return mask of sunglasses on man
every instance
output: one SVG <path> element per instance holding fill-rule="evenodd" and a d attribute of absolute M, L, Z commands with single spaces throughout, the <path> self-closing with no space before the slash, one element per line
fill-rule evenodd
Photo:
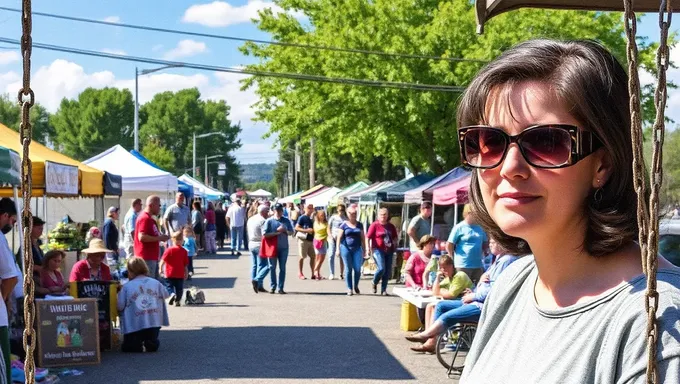
<path fill-rule="evenodd" d="M 513 143 L 517 144 L 524 159 L 531 165 L 537 168 L 550 169 L 569 167 L 591 154 L 602 146 L 602 142 L 592 132 L 581 130 L 576 126 L 561 124 L 548 124 L 544 125 L 535 125 L 527 128 L 519 134 L 511 136 L 501 129 L 489 126 L 480 125 L 463 127 L 458 130 L 461 153 L 463 164 L 474 168 L 489 169 L 499 166 L 503 161 L 507 154 L 509 146 Z"/>

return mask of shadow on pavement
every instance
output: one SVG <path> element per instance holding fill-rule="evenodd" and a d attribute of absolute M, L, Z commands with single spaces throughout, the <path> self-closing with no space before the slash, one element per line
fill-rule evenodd
<path fill-rule="evenodd" d="M 306 295 L 317 296 L 344 296 L 348 295 L 344 292 L 293 292 L 289 291 L 288 294 L 293 295 L 301 295 L 308 296 Z"/>
<path fill-rule="evenodd" d="M 171 380 L 175 381 L 230 378 L 255 379 L 349 379 L 378 380 L 409 380 L 416 379 L 397 360 L 369 328 L 359 327 L 231 327 L 227 328 L 203 328 L 199 330 L 162 330 L 160 335 L 161 345 L 159 353 L 127 355 L 117 352 L 105 353 L 103 359 L 105 364 L 118 364 L 125 367 L 125 375 L 115 378 L 116 383 L 138 383 L 144 381 L 154 381 Z M 150 369 L 151 365 L 158 364 L 162 360 L 162 369 Z"/>
<path fill-rule="evenodd" d="M 202 259 L 207 260 L 207 259 L 214 260 L 237 260 L 242 256 L 246 256 L 243 254 L 239 256 L 236 254 L 232 255 L 231 253 L 224 253 L 226 254 L 221 254 L 213 255 L 202 257 Z"/>
<path fill-rule="evenodd" d="M 191 281 L 185 281 L 185 288 L 192 285 L 202 289 L 230 289 L 234 287 L 236 279 L 235 277 L 203 277 L 199 274 L 194 276 Z M 205 300 L 210 300 L 207 296 Z"/>

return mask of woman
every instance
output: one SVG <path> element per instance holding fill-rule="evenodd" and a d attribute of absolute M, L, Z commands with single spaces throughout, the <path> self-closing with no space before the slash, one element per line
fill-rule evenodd
<path fill-rule="evenodd" d="M 316 214 L 314 224 L 313 222 L 314 235 L 313 244 L 316 257 L 314 269 L 313 279 L 320 280 L 324 279 L 321 275 L 320 271 L 328 249 L 328 223 L 325 211 L 320 209 Z"/>
<path fill-rule="evenodd" d="M 366 237 L 366 256 L 374 258 L 377 268 L 372 281 L 372 290 L 375 295 L 377 292 L 377 284 L 381 282 L 381 295 L 386 296 L 388 281 L 392 272 L 392 266 L 393 256 L 396 249 L 397 240 L 398 240 L 396 227 L 389 222 L 389 212 L 387 208 L 380 208 L 377 220 L 369 226 Z"/>
<path fill-rule="evenodd" d="M 210 254 L 214 254 L 217 252 L 216 239 L 216 216 L 213 204 L 212 202 L 208 202 L 207 209 L 205 213 L 205 232 L 206 252 Z"/>
<path fill-rule="evenodd" d="M 117 308 L 120 313 L 121 325 L 121 330 L 123 334 L 123 340 L 121 348 L 122 352 L 156 352 L 160 346 L 159 331 L 162 326 L 169 326 L 169 321 L 165 299 L 169 296 L 167 289 L 157 280 L 148 276 L 149 272 L 146 262 L 141 257 L 130 257 L 127 262 L 129 281 L 122 286 L 117 298 Z"/>
<path fill-rule="evenodd" d="M 111 281 L 112 278 L 109 266 L 103 262 L 107 253 L 111 251 L 104 246 L 104 241 L 96 238 L 90 241 L 88 248 L 81 251 L 81 253 L 85 254 L 86 258 L 75 263 L 71 271 L 69 281 L 72 282 L 86 281 L 90 280 L 95 281 Z"/>
<path fill-rule="evenodd" d="M 358 285 L 361 275 L 361 269 L 363 262 L 363 251 L 362 246 L 365 242 L 365 234 L 362 223 L 357 221 L 357 209 L 356 205 L 352 205 L 347 209 L 348 219 L 339 226 L 340 232 L 337 239 L 336 246 L 336 256 L 341 256 L 344 261 L 345 267 L 344 271 L 348 297 L 354 294 L 360 295 L 360 291 Z"/>
<path fill-rule="evenodd" d="M 330 273 L 329 277 L 330 281 L 335 279 L 335 257 L 337 250 L 336 244 L 340 233 L 340 225 L 348 219 L 346 212 L 346 207 L 342 204 L 338 204 L 337 211 L 329 220 L 328 226 L 329 246 L 328 254 L 330 255 L 329 266 Z M 344 269 L 344 263 L 342 258 L 338 258 L 340 265 L 340 277 L 341 281 L 344 277 L 343 273 Z"/>
<path fill-rule="evenodd" d="M 224 247 L 224 243 L 226 236 L 227 232 L 226 217 L 226 211 L 224 211 L 222 202 L 220 202 L 216 205 L 215 214 L 216 236 L 216 241 L 221 251 Z"/>
<path fill-rule="evenodd" d="M 500 277 L 484 307 L 475 339 L 468 356 L 460 383 L 502 382 L 543 383 L 645 383 L 647 337 L 646 282 L 640 263 L 641 251 L 637 244 L 637 206 L 633 180 L 627 72 L 612 54 L 596 42 L 535 40 L 513 47 L 485 67 L 469 85 L 459 105 L 457 122 L 464 164 L 474 168 L 469 192 L 476 216 L 485 231 L 512 254 L 532 254 L 515 263 Z M 680 298 L 680 271 L 659 256 L 656 309 L 659 382 L 676 382 L 680 374 L 680 349 L 678 313 Z"/>
<path fill-rule="evenodd" d="M 199 247 L 198 252 L 205 251 L 205 244 L 204 221 L 204 216 L 202 211 L 200 201 L 194 201 L 192 205 L 193 209 L 191 213 L 191 224 L 195 234 L 198 247 Z"/>
<path fill-rule="evenodd" d="M 43 265 L 40 274 L 40 285 L 36 287 L 36 293 L 43 297 L 47 295 L 58 296 L 62 296 L 67 294 L 69 289 L 69 283 L 65 281 L 60 271 L 61 264 L 66 254 L 60 250 L 53 250 L 46 253 L 43 259 Z"/>
<path fill-rule="evenodd" d="M 427 289 L 429 271 L 427 268 L 435 246 L 436 238 L 429 235 L 424 235 L 417 245 L 420 250 L 412 254 L 409 258 L 404 269 L 405 286 L 418 289 Z"/>

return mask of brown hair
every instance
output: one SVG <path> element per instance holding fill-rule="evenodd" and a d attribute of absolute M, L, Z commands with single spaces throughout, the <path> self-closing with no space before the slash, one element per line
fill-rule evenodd
<path fill-rule="evenodd" d="M 432 243 L 434 244 L 436 242 L 436 238 L 430 235 L 424 235 L 420 240 L 418 243 L 418 248 L 422 250 L 427 244 Z"/>
<path fill-rule="evenodd" d="M 449 255 L 441 255 L 439 258 L 439 264 L 448 265 L 454 265 L 453 258 Z"/>
<path fill-rule="evenodd" d="M 142 258 L 135 256 L 132 257 L 127 260 L 127 271 L 132 273 L 136 275 L 149 275 L 149 270 L 147 264 Z"/>
<path fill-rule="evenodd" d="M 315 217 L 316 221 L 319 222 L 326 224 L 327 222 L 326 212 L 322 209 L 322 210 L 317 211 Z M 323 216 L 323 221 L 320 220 L 320 217 Z"/>
<path fill-rule="evenodd" d="M 485 114 L 490 95 L 497 90 L 510 92 L 514 85 L 526 81 L 541 81 L 549 84 L 552 92 L 566 107 L 572 116 L 582 124 L 581 129 L 593 132 L 600 140 L 612 163 L 612 173 L 600 190 L 596 199 L 594 188 L 584 203 L 584 214 L 587 224 L 583 247 L 592 256 L 602 256 L 614 252 L 635 239 L 637 234 L 636 197 L 633 185 L 632 158 L 627 74 L 615 57 L 601 45 L 592 41 L 531 40 L 517 45 L 504 53 L 485 67 L 471 83 L 462 97 L 458 111 L 457 122 L 459 127 L 487 123 Z M 511 254 L 519 255 L 532 253 L 526 241 L 505 234 L 491 218 L 482 199 L 477 172 L 472 172 L 470 198 L 476 218 L 484 229 L 504 248 Z"/>
<path fill-rule="evenodd" d="M 48 266 L 50 261 L 55 258 L 61 256 L 63 260 L 66 256 L 65 252 L 61 250 L 49 250 L 44 256 L 42 263 L 43 266 Z"/>

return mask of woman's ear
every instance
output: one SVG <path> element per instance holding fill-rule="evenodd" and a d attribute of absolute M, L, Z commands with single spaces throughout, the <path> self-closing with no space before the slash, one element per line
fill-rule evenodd
<path fill-rule="evenodd" d="M 592 186 L 596 189 L 602 188 L 607 182 L 613 171 L 613 168 L 611 158 L 608 152 L 603 149 L 600 149 L 593 154 L 594 158 L 594 165 L 595 171 L 593 174 Z"/>

